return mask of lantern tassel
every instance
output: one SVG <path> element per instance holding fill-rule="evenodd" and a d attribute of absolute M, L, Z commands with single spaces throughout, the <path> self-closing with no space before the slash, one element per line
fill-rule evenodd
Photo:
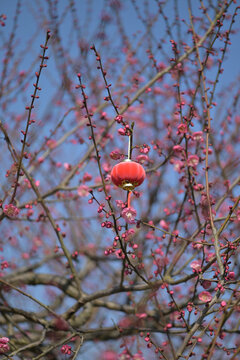
<path fill-rule="evenodd" d="M 127 202 L 127 207 L 129 208 L 131 205 L 130 206 L 131 198 L 132 191 L 129 191 L 127 199 L 128 199 Z"/>

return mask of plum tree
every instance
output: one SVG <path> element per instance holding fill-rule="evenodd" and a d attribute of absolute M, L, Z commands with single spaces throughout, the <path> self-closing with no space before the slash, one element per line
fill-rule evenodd
<path fill-rule="evenodd" d="M 0 67 L 1 192 L 0 285 L 0 352 L 5 359 L 97 359 L 101 360 L 186 359 L 237 359 L 240 353 L 239 290 L 239 220 L 240 150 L 239 81 L 237 48 L 239 34 L 236 22 L 240 8 L 235 0 L 141 1 L 132 0 L 78 1 L 49 0 L 41 1 L 14 0 L 4 3 L 0 17 L 2 61 Z M 114 176 L 111 181 L 111 169 L 121 161 L 124 165 Z"/>

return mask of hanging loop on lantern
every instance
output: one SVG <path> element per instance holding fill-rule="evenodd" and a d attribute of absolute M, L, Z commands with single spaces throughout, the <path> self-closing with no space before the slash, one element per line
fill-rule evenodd
<path fill-rule="evenodd" d="M 131 127 L 129 138 L 128 149 L 128 160 L 131 160 L 132 150 L 133 134 L 134 122 L 132 122 Z"/>

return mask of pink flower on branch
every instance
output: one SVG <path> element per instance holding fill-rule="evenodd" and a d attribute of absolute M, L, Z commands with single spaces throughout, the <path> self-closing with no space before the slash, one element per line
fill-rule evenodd
<path fill-rule="evenodd" d="M 205 303 L 207 303 L 211 301 L 212 299 L 212 295 L 207 291 L 202 291 L 198 296 L 199 300 L 200 300 Z"/>
<path fill-rule="evenodd" d="M 116 204 L 118 208 L 123 209 L 125 207 L 125 203 L 121 200 L 115 200 Z"/>
<path fill-rule="evenodd" d="M 199 162 L 199 157 L 196 155 L 190 155 L 188 158 L 187 162 L 189 167 L 195 168 L 198 164 Z"/>
<path fill-rule="evenodd" d="M 101 356 L 101 360 L 118 360 L 118 356 L 117 353 L 111 350 L 107 350 L 103 352 Z"/>
<path fill-rule="evenodd" d="M 203 139 L 203 132 L 201 131 L 197 131 L 199 132 L 194 132 L 192 135 L 192 139 L 195 141 L 202 141 Z"/>
<path fill-rule="evenodd" d="M 1 354 L 8 352 L 10 349 L 9 344 L 8 346 L 9 338 L 5 337 L 1 337 L 3 338 L 0 338 L 0 353 L 3 353 Z"/>
<path fill-rule="evenodd" d="M 85 185 L 80 185 L 77 190 L 79 196 L 81 197 L 85 197 L 89 195 L 89 187 Z"/>
<path fill-rule="evenodd" d="M 175 145 L 173 148 L 173 149 L 175 153 L 179 153 L 181 154 L 186 151 L 184 149 L 181 145 Z"/>
<path fill-rule="evenodd" d="M 86 172 L 83 177 L 83 182 L 87 182 L 92 180 L 92 175 Z"/>
<path fill-rule="evenodd" d="M 186 124 L 180 123 L 182 124 L 178 125 L 178 129 L 177 134 L 180 135 L 178 134 L 183 134 L 187 133 L 187 131 L 188 129 Z"/>
<path fill-rule="evenodd" d="M 61 348 L 61 352 L 64 354 L 69 355 L 71 355 L 72 351 L 71 350 L 71 346 L 67 345 L 63 345 Z"/>
<path fill-rule="evenodd" d="M 132 207 L 126 207 L 128 208 L 124 208 L 121 214 L 125 221 L 130 224 L 134 224 L 135 223 L 135 219 L 137 214 L 135 209 Z"/>
<path fill-rule="evenodd" d="M 161 219 L 159 223 L 160 225 L 165 231 L 169 231 L 169 225 L 163 218 L 162 221 Z"/>
<path fill-rule="evenodd" d="M 110 154 L 111 159 L 116 160 L 118 160 L 124 158 L 124 155 L 120 153 L 121 152 L 117 149 L 115 150 L 113 150 Z"/>
<path fill-rule="evenodd" d="M 190 265 L 190 266 L 194 272 L 201 272 L 201 261 L 199 260 L 194 260 Z"/>
<path fill-rule="evenodd" d="M 202 193 L 201 197 L 200 206 L 201 208 L 201 212 L 205 220 L 208 220 L 210 215 L 209 209 L 209 205 L 207 197 L 208 196 L 204 193 Z M 215 204 L 215 200 L 210 195 L 210 204 L 211 206 Z M 214 209 L 212 209 L 212 213 L 215 215 L 216 213 Z"/>
<path fill-rule="evenodd" d="M 146 155 L 139 155 L 136 157 L 136 161 L 140 163 L 140 164 L 144 164 L 145 162 L 149 162 L 149 157 Z"/>
<path fill-rule="evenodd" d="M 211 281 L 207 280 L 202 281 L 202 284 L 201 284 L 204 289 L 207 289 L 211 287 Z"/>
<path fill-rule="evenodd" d="M 57 146 L 57 141 L 53 139 L 48 139 L 50 140 L 47 140 L 46 144 L 48 148 L 53 149 Z"/>
<path fill-rule="evenodd" d="M 7 216 L 12 217 L 16 217 L 19 213 L 19 209 L 12 204 L 7 204 L 4 206 L 4 210 L 3 211 Z"/>
<path fill-rule="evenodd" d="M 136 313 L 136 317 L 140 318 L 138 319 L 143 319 L 147 317 L 147 314 L 145 313 Z"/>

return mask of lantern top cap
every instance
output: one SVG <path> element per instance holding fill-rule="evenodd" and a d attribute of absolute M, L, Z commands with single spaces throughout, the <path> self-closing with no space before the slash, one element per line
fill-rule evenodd
<path fill-rule="evenodd" d="M 135 161 L 130 159 L 127 159 L 123 160 L 123 162 L 135 162 Z"/>

